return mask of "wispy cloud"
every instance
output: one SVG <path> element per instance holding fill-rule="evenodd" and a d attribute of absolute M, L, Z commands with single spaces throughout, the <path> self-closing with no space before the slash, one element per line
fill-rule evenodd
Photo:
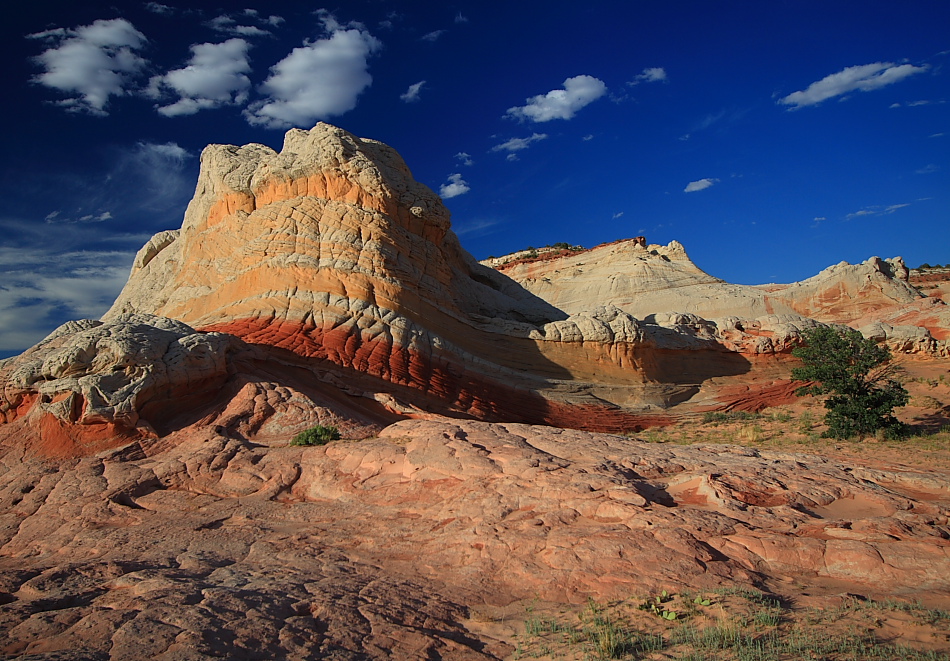
<path fill-rule="evenodd" d="M 150 97 L 158 99 L 167 94 L 175 94 L 179 99 L 173 103 L 158 107 L 158 113 L 168 117 L 193 114 L 201 110 L 223 106 L 243 104 L 247 99 L 251 83 L 247 75 L 251 70 L 247 54 L 251 44 L 241 38 L 234 38 L 221 43 L 206 43 L 191 45 L 192 57 L 186 66 L 152 78 L 147 92 Z"/>
<path fill-rule="evenodd" d="M 194 188 L 193 155 L 175 143 L 158 143 L 140 142 L 135 145 L 114 151 L 109 169 L 75 174 L 54 176 L 56 193 L 51 199 L 55 201 L 56 207 L 42 215 L 43 223 L 63 226 L 96 224 L 106 226 L 99 233 L 126 230 L 131 226 L 136 230 L 152 231 L 177 226 Z M 127 191 L 135 191 L 135 195 L 129 195 Z"/>
<path fill-rule="evenodd" d="M 882 206 L 874 205 L 846 215 L 846 220 L 852 220 L 858 218 L 870 216 L 878 216 L 889 215 L 903 208 L 910 206 L 911 203 L 902 203 L 886 206 Z"/>
<path fill-rule="evenodd" d="M 604 82 L 587 74 L 565 79 L 562 89 L 553 90 L 545 94 L 527 98 L 526 105 L 513 107 L 508 109 L 505 116 L 521 121 L 528 120 L 534 122 L 545 122 L 557 119 L 570 119 L 580 110 L 606 94 L 607 88 Z"/>
<path fill-rule="evenodd" d="M 69 320 L 84 318 L 98 318 L 109 308 L 128 278 L 135 251 L 78 251 L 63 253 L 55 250 L 36 247 L 29 249 L 0 246 L 0 328 L 0 352 L 19 352 L 37 343 L 57 326 Z"/>
<path fill-rule="evenodd" d="M 848 67 L 811 84 L 804 90 L 795 92 L 780 99 L 778 103 L 788 106 L 793 110 L 818 104 L 825 100 L 856 91 L 871 91 L 900 81 L 912 75 L 926 71 L 928 66 L 916 66 L 909 64 L 898 64 L 887 62 L 878 62 L 870 64 Z"/>
<path fill-rule="evenodd" d="M 933 104 L 935 102 L 928 100 L 916 100 L 918 101 L 907 102 L 903 104 L 899 102 L 892 103 L 889 107 L 891 109 L 903 107 L 917 107 L 929 105 Z"/>
<path fill-rule="evenodd" d="M 61 211 L 57 210 L 48 214 L 44 219 L 47 224 L 59 224 L 66 223 L 70 224 L 77 223 L 95 223 L 104 222 L 113 218 L 112 212 L 108 211 L 101 212 L 97 214 L 87 214 L 77 217 L 64 216 Z"/>
<path fill-rule="evenodd" d="M 460 152 L 455 155 L 456 160 L 457 158 L 461 164 L 467 166 L 472 166 L 474 163 L 472 156 L 465 152 Z"/>
<path fill-rule="evenodd" d="M 271 32 L 256 25 L 248 25 L 239 23 L 236 19 L 229 15 L 225 14 L 216 17 L 207 22 L 207 26 L 218 32 L 230 35 L 245 37 L 270 36 Z M 249 14 L 246 10 L 243 17 L 257 19 L 257 11 Z"/>
<path fill-rule="evenodd" d="M 532 136 L 525 138 L 513 138 L 491 148 L 490 152 L 508 152 L 508 160 L 517 160 L 516 152 L 527 149 L 533 143 L 548 138 L 547 134 L 534 133 Z"/>
<path fill-rule="evenodd" d="M 425 85 L 426 81 L 422 80 L 409 86 L 406 92 L 399 96 L 401 100 L 407 103 L 415 102 L 419 100 L 421 88 Z"/>
<path fill-rule="evenodd" d="M 496 228 L 504 222 L 498 218 L 483 219 L 464 221 L 457 223 L 453 222 L 452 228 L 456 235 L 461 236 L 471 235 L 476 236 L 490 233 L 491 228 Z"/>
<path fill-rule="evenodd" d="M 145 5 L 146 10 L 161 15 L 172 15 L 175 11 L 173 7 L 156 2 L 147 2 Z"/>
<path fill-rule="evenodd" d="M 82 172 L 61 171 L 52 163 L 41 184 L 50 187 L 45 209 L 33 191 L 28 205 L 11 198 L 0 220 L 0 235 L 6 237 L 0 248 L 0 352 L 20 351 L 37 342 L 57 326 L 70 319 L 99 317 L 111 305 L 127 278 L 135 253 L 154 232 L 177 227 L 195 186 L 196 157 L 175 143 L 140 143 L 109 151 L 111 161 L 106 168 L 91 167 Z"/>
<path fill-rule="evenodd" d="M 285 19 L 278 15 L 270 15 L 266 17 L 261 16 L 259 11 L 249 8 L 243 10 L 242 14 L 255 20 L 262 24 L 268 25 L 273 27 L 277 27 L 284 23 Z"/>
<path fill-rule="evenodd" d="M 368 59 L 381 48 L 381 43 L 359 24 L 341 25 L 331 14 L 324 12 L 320 16 L 327 33 L 326 37 L 297 48 L 271 68 L 270 75 L 261 86 L 259 90 L 269 98 L 251 104 L 245 112 L 246 119 L 252 124 L 273 128 L 310 127 L 316 120 L 344 114 L 355 107 L 359 96 L 372 82 L 368 69 Z"/>
<path fill-rule="evenodd" d="M 683 191 L 687 193 L 700 191 L 708 188 L 719 182 L 719 179 L 713 178 L 704 178 L 700 180 L 689 182 Z"/>
<path fill-rule="evenodd" d="M 120 19 L 98 20 L 91 24 L 71 29 L 56 28 L 27 36 L 32 39 L 41 40 L 51 46 L 33 60 L 43 68 L 44 72 L 34 77 L 33 81 L 47 87 L 66 93 L 67 97 L 56 102 L 67 110 L 102 116 L 108 115 L 106 108 L 111 97 L 127 95 L 135 88 L 135 82 L 148 64 L 138 53 L 148 41 L 127 19 Z"/>
<path fill-rule="evenodd" d="M 470 191 L 468 183 L 464 181 L 461 174 L 457 173 L 448 175 L 448 183 L 444 184 L 440 187 L 440 196 L 444 199 L 449 199 L 461 195 Z"/>
<path fill-rule="evenodd" d="M 915 171 L 918 174 L 930 174 L 936 172 L 940 170 L 940 166 L 936 164 L 931 163 Z"/>
<path fill-rule="evenodd" d="M 658 82 L 666 81 L 668 79 L 666 71 L 661 67 L 654 67 L 650 68 L 646 68 L 631 81 L 627 84 L 633 86 L 641 83 Z"/>
<path fill-rule="evenodd" d="M 420 40 L 431 42 L 435 42 L 448 31 L 442 29 L 440 30 L 432 31 L 422 36 Z"/>

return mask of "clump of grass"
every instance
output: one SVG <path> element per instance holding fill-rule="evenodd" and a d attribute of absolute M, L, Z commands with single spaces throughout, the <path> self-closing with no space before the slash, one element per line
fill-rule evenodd
<path fill-rule="evenodd" d="M 704 413 L 702 420 L 703 424 L 711 424 L 716 425 L 724 423 L 758 420 L 761 414 L 744 411 L 712 411 Z"/>
<path fill-rule="evenodd" d="M 812 412 L 806 410 L 798 417 L 798 431 L 804 434 L 810 434 L 810 433 L 816 425 Z"/>
<path fill-rule="evenodd" d="M 764 439 L 764 433 L 762 429 L 759 425 L 745 425 L 736 432 L 736 440 L 742 443 L 750 443 L 758 442 Z"/>
<path fill-rule="evenodd" d="M 950 618 L 950 612 L 927 608 L 916 602 L 850 599 L 835 608 L 813 609 L 804 614 L 786 610 L 780 599 L 752 588 L 735 586 L 699 593 L 665 594 L 606 605 L 591 600 L 579 615 L 580 625 L 558 624 L 555 620 L 536 617 L 526 628 L 533 638 L 519 642 L 515 658 L 532 657 L 584 659 L 658 659 L 657 651 L 664 658 L 695 661 L 703 660 L 770 661 L 777 659 L 825 659 L 837 661 L 877 660 L 950 661 L 946 653 L 919 650 L 876 637 L 872 629 L 854 627 L 842 630 L 848 619 L 863 614 L 867 617 L 882 609 L 910 613 L 917 623 L 945 630 Z M 675 606 L 682 614 L 675 621 L 663 622 L 641 604 L 663 604 L 662 610 Z M 650 633 L 658 626 L 664 627 L 662 633 Z"/>

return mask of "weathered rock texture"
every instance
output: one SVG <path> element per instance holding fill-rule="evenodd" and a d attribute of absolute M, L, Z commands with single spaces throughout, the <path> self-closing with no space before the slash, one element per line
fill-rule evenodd
<path fill-rule="evenodd" d="M 944 472 L 851 468 L 817 457 L 728 446 L 661 446 L 621 437 L 524 425 L 471 422 L 404 421 L 386 428 L 378 439 L 305 449 L 261 444 L 200 424 L 161 440 L 140 440 L 115 451 L 66 462 L 41 462 L 18 445 L 0 445 L 0 653 L 11 657 L 120 660 L 237 658 L 418 659 L 486 659 L 508 657 L 514 650 L 472 627 L 472 609 L 530 599 L 571 603 L 725 585 L 781 590 L 790 586 L 874 595 L 950 597 L 950 489 Z"/>

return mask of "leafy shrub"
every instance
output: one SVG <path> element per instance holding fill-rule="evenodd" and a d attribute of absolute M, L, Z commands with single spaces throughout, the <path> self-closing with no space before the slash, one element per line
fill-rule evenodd
<path fill-rule="evenodd" d="M 314 427 L 299 433 L 291 440 L 290 445 L 295 446 L 313 446 L 324 445 L 331 441 L 338 440 L 342 437 L 337 427 L 318 425 Z"/>
<path fill-rule="evenodd" d="M 893 370 L 889 368 L 890 352 L 888 348 L 862 336 L 857 330 L 841 327 L 821 327 L 802 331 L 804 345 L 793 349 L 792 354 L 802 360 L 803 366 L 792 370 L 792 379 L 814 382 L 797 390 L 798 395 L 830 395 L 824 403 L 826 409 L 825 422 L 828 428 L 823 436 L 841 439 L 857 436 L 873 436 L 881 429 L 885 437 L 898 437 L 904 434 L 904 425 L 892 416 L 893 408 L 908 404 L 909 395 L 905 388 L 893 378 Z"/>

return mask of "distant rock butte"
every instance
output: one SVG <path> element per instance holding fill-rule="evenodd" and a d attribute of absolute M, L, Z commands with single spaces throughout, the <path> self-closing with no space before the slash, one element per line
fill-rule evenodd
<path fill-rule="evenodd" d="M 460 245 L 439 196 L 415 180 L 398 154 L 390 147 L 320 123 L 310 131 L 290 130 L 279 153 L 263 145 L 209 146 L 202 154 L 199 181 L 180 230 L 158 233 L 139 251 L 126 287 L 101 322 L 69 323 L 22 356 L 1 363 L 0 434 L 32 434 L 35 446 L 55 455 L 82 454 L 129 439 L 166 433 L 187 418 L 213 419 L 239 399 L 250 407 L 229 419 L 251 435 L 266 433 L 269 417 L 299 418 L 299 425 L 330 419 L 352 432 L 371 432 L 398 419 L 434 415 L 532 423 L 615 432 L 667 423 L 682 412 L 729 408 L 754 409 L 791 399 L 795 386 L 788 381 L 789 352 L 802 329 L 826 322 L 860 322 L 869 332 L 910 351 L 946 354 L 946 343 L 934 338 L 950 326 L 942 301 L 928 298 L 924 307 L 900 259 L 837 265 L 802 283 L 756 287 L 730 285 L 703 272 L 691 262 L 681 244 L 650 245 L 641 237 L 539 262 L 521 261 L 497 271 L 476 262 Z"/>

